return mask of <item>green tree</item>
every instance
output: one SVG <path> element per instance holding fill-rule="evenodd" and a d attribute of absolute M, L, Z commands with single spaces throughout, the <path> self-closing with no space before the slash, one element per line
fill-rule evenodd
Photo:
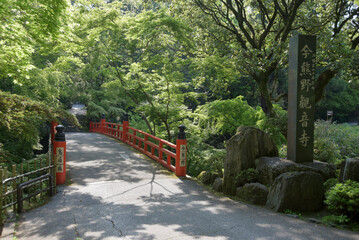
<path fill-rule="evenodd" d="M 319 74 L 316 84 L 316 100 L 320 101 L 325 85 L 340 71 L 348 73 L 356 69 L 345 67 L 354 64 L 358 54 L 357 49 L 359 39 L 357 18 L 358 14 L 358 6 L 351 1 L 338 0 L 326 1 L 306 1 L 302 0 L 280 1 L 258 1 L 236 0 L 223 1 L 215 0 L 196 0 L 188 1 L 176 0 L 171 2 L 174 15 L 186 20 L 195 29 L 194 37 L 199 43 L 199 52 L 194 54 L 200 55 L 218 53 L 224 58 L 232 59 L 241 73 L 250 77 L 256 84 L 261 97 L 261 107 L 268 116 L 275 116 L 272 101 L 281 99 L 286 94 L 270 90 L 270 84 L 276 85 L 277 81 L 273 81 L 278 70 L 286 68 L 288 61 L 288 41 L 294 30 L 309 34 L 316 34 L 318 38 L 318 64 L 325 66 L 324 71 Z M 339 56 L 344 57 L 346 61 L 340 63 Z M 197 9 L 201 11 L 192 10 Z"/>
<path fill-rule="evenodd" d="M 128 11 L 118 11 L 118 9 L 126 9 L 130 7 L 122 2 L 114 1 L 110 3 L 98 2 L 94 3 L 83 1 L 81 5 L 73 6 L 73 18 L 74 26 L 69 37 L 71 49 L 76 49 L 77 54 L 85 65 L 89 87 L 95 88 L 98 93 L 102 93 L 102 97 L 111 96 L 115 99 L 122 99 L 126 104 L 121 105 L 121 109 L 132 109 L 143 117 L 151 133 L 155 134 L 155 125 L 163 127 L 169 140 L 173 134 L 171 125 L 183 117 L 184 110 L 182 90 L 187 88 L 183 75 L 180 71 L 186 63 L 186 52 L 191 43 L 186 35 L 188 29 L 179 21 L 169 16 L 165 10 L 151 11 L 142 10 L 138 12 Z M 107 112 L 109 110 L 101 103 L 101 99 L 94 98 L 94 94 L 90 93 L 91 108 L 95 110 L 101 108 Z"/>
<path fill-rule="evenodd" d="M 63 0 L 56 1 L 52 0 L 25 1 L 11 0 L 6 1 L 2 0 L 0 3 L 0 16 L 1 14 L 0 24 L 0 89 L 7 91 L 14 91 L 14 87 L 21 87 L 25 84 L 29 83 L 33 73 L 32 70 L 36 68 L 33 63 L 31 58 L 38 44 L 44 45 L 50 41 L 55 40 L 58 35 L 64 16 L 64 12 L 67 5 L 67 1 Z"/>
<path fill-rule="evenodd" d="M 39 139 L 40 128 L 43 124 L 52 120 L 59 122 L 58 117 L 62 118 L 66 117 L 73 121 L 75 121 L 70 114 L 59 108 L 52 108 L 45 104 L 37 101 L 34 101 L 26 97 L 0 91 L 0 163 L 8 163 L 12 161 L 19 163 L 24 159 L 30 159 L 33 155 L 33 149 L 36 149 Z"/>

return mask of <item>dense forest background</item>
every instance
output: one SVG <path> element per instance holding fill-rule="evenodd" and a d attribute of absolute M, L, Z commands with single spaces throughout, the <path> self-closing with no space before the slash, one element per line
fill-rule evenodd
<path fill-rule="evenodd" d="M 68 117 L 66 111 L 74 102 L 86 104 L 88 120 L 98 121 L 104 112 L 108 121 L 119 122 L 125 113 L 130 113 L 130 125 L 171 141 L 175 139 L 177 128 L 181 123 L 187 126 L 189 146 L 189 172 L 196 175 L 200 170 L 215 166 L 223 154 L 225 143 L 241 125 L 255 126 L 271 134 L 285 156 L 286 132 L 287 78 L 289 38 L 296 33 L 317 35 L 316 119 L 326 119 L 327 110 L 334 111 L 334 120 L 340 123 L 358 121 L 359 111 L 359 5 L 359 1 L 337 0 L 306 0 L 268 1 L 234 0 L 230 1 L 214 0 L 164 0 L 160 1 L 140 0 L 70 0 L 43 0 L 31 1 L 9 0 L 0 2 L 0 108 L 0 159 L 3 164 L 31 158 L 44 131 L 44 124 L 54 119 L 60 121 Z M 328 149 L 328 143 L 316 141 L 316 148 Z M 324 154 L 316 150 L 318 159 Z"/>

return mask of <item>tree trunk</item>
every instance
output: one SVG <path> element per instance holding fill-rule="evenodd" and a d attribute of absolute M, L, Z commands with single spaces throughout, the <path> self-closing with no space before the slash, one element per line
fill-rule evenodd
<path fill-rule="evenodd" d="M 163 121 L 163 122 L 165 125 L 165 126 L 167 133 L 167 137 L 168 135 L 167 139 L 168 138 L 167 140 L 170 142 L 171 142 L 171 138 L 170 129 L 167 121 Z"/>
<path fill-rule="evenodd" d="M 268 79 L 267 75 L 263 74 L 262 76 L 257 77 L 256 82 L 257 82 L 259 91 L 261 96 L 260 97 L 260 101 L 262 110 L 263 110 L 267 117 L 275 117 L 276 115 L 274 111 L 273 105 L 269 94 L 268 87 Z"/>
<path fill-rule="evenodd" d="M 328 69 L 326 70 L 320 74 L 316 82 L 315 89 L 315 103 L 317 103 L 323 98 L 324 94 L 324 90 L 327 85 L 332 78 L 338 73 L 338 70 L 336 69 Z"/>
<path fill-rule="evenodd" d="M 140 115 L 145 122 L 149 129 L 150 133 L 150 134 L 155 136 L 155 130 L 153 130 L 150 123 L 147 118 L 144 114 L 140 114 Z"/>

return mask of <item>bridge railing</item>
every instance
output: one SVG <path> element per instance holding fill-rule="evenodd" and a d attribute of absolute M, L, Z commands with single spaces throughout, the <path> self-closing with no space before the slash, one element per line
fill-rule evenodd
<path fill-rule="evenodd" d="M 110 136 L 119 140 L 133 147 L 149 157 L 155 160 L 173 172 L 178 176 L 186 176 L 187 141 L 185 135 L 185 126 L 181 125 L 179 128 L 179 134 L 175 144 L 145 132 L 129 126 L 128 120 L 126 120 L 121 124 L 106 122 L 105 117 L 99 122 L 90 122 L 90 132 L 95 132 Z"/>
<path fill-rule="evenodd" d="M 142 131 L 131 127 L 129 127 L 129 131 L 127 134 L 129 139 L 125 142 L 132 146 L 146 155 L 151 158 L 155 160 L 170 170 L 174 172 L 176 171 L 175 160 L 176 162 L 176 144 L 169 142 Z"/>
<path fill-rule="evenodd" d="M 51 153 L 49 153 L 44 164 L 41 157 L 40 159 L 29 160 L 23 163 L 17 165 L 13 164 L 10 172 L 6 166 L 4 169 L 0 168 L 0 224 L 2 224 L 7 215 L 9 209 L 13 207 L 13 213 L 21 213 L 24 208 L 28 209 L 33 207 L 39 199 L 43 197 L 43 192 L 48 192 L 49 197 L 56 193 L 56 171 L 55 169 L 56 163 L 50 163 Z M 23 201 L 28 200 L 24 207 Z"/>

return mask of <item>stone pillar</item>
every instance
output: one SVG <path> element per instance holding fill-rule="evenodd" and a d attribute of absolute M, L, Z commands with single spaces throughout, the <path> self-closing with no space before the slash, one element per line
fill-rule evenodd
<path fill-rule="evenodd" d="M 316 52 L 316 37 L 308 35 L 300 35 L 296 34 L 290 39 L 289 60 L 288 101 L 288 138 L 287 136 L 288 159 L 298 163 L 305 162 L 313 162 L 313 150 L 315 106 L 315 74 Z"/>

